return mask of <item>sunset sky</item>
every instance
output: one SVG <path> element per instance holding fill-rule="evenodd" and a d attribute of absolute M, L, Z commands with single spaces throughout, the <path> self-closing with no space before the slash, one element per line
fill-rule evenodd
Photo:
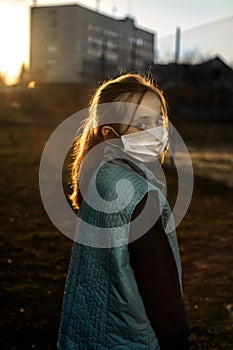
<path fill-rule="evenodd" d="M 136 24 L 157 32 L 159 39 L 174 33 L 177 26 L 181 27 L 183 31 L 196 26 L 221 19 L 228 16 L 233 15 L 233 0 L 195 0 L 160 0 L 100 0 L 100 11 L 106 14 L 113 15 L 113 7 L 115 7 L 114 16 L 120 18 L 125 17 L 128 13 L 136 19 Z M 0 60 L 0 71 L 7 73 L 12 82 L 17 73 L 22 62 L 28 63 L 29 31 L 29 7 L 33 2 L 29 0 L 0 0 L 0 41 L 1 45 Z M 37 0 L 38 5 L 61 4 L 78 3 L 94 9 L 96 8 L 96 0 L 91 0 L 82 1 L 66 0 L 61 1 L 55 0 Z M 230 36 L 228 46 L 232 47 L 231 38 Z M 232 62 L 233 60 L 233 50 L 232 52 Z"/>

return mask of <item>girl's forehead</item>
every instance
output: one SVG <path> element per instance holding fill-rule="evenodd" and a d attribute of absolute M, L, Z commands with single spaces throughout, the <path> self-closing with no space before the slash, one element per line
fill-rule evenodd
<path fill-rule="evenodd" d="M 159 97 L 156 93 L 150 92 L 146 92 L 140 102 L 141 110 L 146 109 L 159 113 L 161 112 L 162 108 L 161 101 Z M 132 103 L 136 103 L 138 102 L 140 98 L 140 94 L 138 93 L 136 93 L 133 97 L 131 101 Z"/>
<path fill-rule="evenodd" d="M 151 115 L 158 114 L 162 113 L 162 106 L 161 101 L 159 97 L 156 93 L 150 92 L 146 92 L 139 104 L 138 109 L 138 113 L 136 114 L 143 114 L 145 113 Z M 138 93 L 136 97 L 135 95 L 131 101 L 133 103 L 137 103 L 139 95 Z"/>
<path fill-rule="evenodd" d="M 163 115 L 162 111 L 162 107 L 161 103 L 160 98 L 156 93 L 150 92 L 146 92 L 143 96 L 142 93 L 128 94 L 121 95 L 117 102 L 124 102 L 118 106 L 118 109 L 114 115 L 117 122 L 124 124 L 134 124 L 134 122 L 143 117 L 143 118 L 148 117 L 146 118 L 156 119 L 162 115 Z"/>
<path fill-rule="evenodd" d="M 141 102 L 141 105 L 146 107 L 147 108 L 160 112 L 161 110 L 161 101 L 158 95 L 154 93 L 150 92 L 147 92 L 144 96 Z"/>

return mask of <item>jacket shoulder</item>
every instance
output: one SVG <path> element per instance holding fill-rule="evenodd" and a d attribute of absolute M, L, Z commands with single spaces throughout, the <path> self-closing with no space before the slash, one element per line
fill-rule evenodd
<path fill-rule="evenodd" d="M 123 166 L 112 162 L 105 162 L 99 169 L 96 175 L 96 186 L 99 193 L 105 200 L 114 200 L 120 195 L 124 197 L 127 196 L 132 195 L 132 191 L 141 193 L 145 194 L 148 190 L 148 183 L 145 178 L 126 165 L 127 166 Z"/>

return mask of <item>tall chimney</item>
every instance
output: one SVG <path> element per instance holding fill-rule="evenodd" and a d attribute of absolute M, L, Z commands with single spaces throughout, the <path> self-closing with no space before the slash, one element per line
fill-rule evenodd
<path fill-rule="evenodd" d="M 181 33 L 181 29 L 182 28 L 178 27 L 176 29 L 175 45 L 175 62 L 178 63 L 179 63 L 180 57 L 180 49 Z"/>
<path fill-rule="evenodd" d="M 156 31 L 154 34 L 154 60 L 156 64 L 158 61 L 158 35 Z"/>

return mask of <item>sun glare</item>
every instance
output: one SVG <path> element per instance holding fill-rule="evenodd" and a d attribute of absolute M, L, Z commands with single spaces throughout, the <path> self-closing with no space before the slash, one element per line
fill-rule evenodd
<path fill-rule="evenodd" d="M 1 45 L 0 64 L 0 72 L 7 75 L 7 83 L 10 84 L 14 83 L 21 65 L 23 62 L 28 63 L 28 40 L 29 36 L 28 31 L 28 13 L 24 8 L 20 8 L 20 6 L 9 4 L 0 4 L 0 41 Z"/>

